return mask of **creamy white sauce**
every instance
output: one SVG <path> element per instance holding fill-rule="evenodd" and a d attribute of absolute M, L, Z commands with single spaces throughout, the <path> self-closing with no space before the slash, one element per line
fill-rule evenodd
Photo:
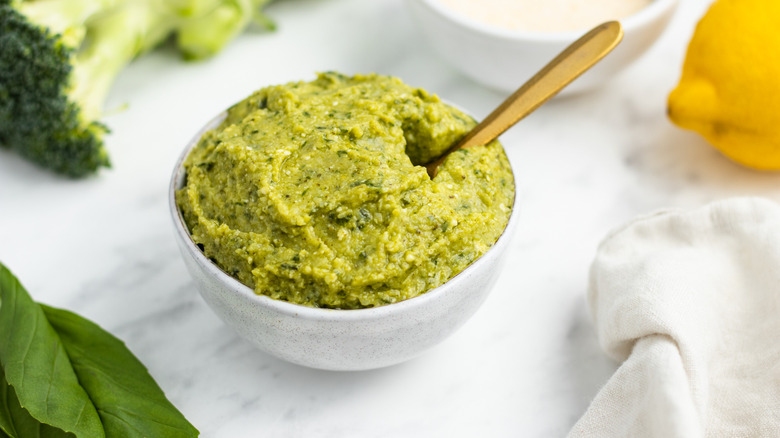
<path fill-rule="evenodd" d="M 606 21 L 623 19 L 648 6 L 654 0 L 437 0 L 442 4 L 462 15 L 489 25 L 512 30 L 551 32 L 560 31 L 573 31 L 586 30 Z"/>

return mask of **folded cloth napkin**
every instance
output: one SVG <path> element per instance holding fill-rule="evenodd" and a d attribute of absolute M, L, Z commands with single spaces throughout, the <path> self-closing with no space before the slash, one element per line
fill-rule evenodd
<path fill-rule="evenodd" d="M 623 362 L 570 433 L 569 437 L 780 437 L 780 205 L 767 199 L 738 198 L 718 202 L 689 212 L 662 212 L 636 220 L 610 234 L 600 246 L 591 269 L 588 301 L 602 347 L 612 358 Z"/>

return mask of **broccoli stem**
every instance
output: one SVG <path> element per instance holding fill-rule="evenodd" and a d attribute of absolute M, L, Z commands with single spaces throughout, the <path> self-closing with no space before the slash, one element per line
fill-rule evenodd
<path fill-rule="evenodd" d="M 177 34 L 177 43 L 185 59 L 193 60 L 207 58 L 217 53 L 238 34 L 244 30 L 250 22 L 260 16 L 260 8 L 270 0 L 223 0 L 209 13 L 188 21 L 179 27 Z M 267 24 L 271 27 L 269 20 L 257 20 Z"/>
<path fill-rule="evenodd" d="M 103 13 L 112 9 L 122 2 L 122 0 L 40 0 L 36 1 L 20 1 L 16 8 L 33 23 L 47 28 L 51 34 L 60 34 L 62 42 L 70 47 L 75 49 L 80 46 L 86 33 L 86 23 L 97 14 Z"/>
<path fill-rule="evenodd" d="M 125 4 L 104 15 L 87 27 L 87 36 L 84 46 L 76 53 L 71 81 L 73 88 L 70 94 L 71 98 L 80 105 L 82 120 L 88 121 L 98 119 L 102 113 L 102 107 L 110 88 L 119 72 L 138 55 L 158 45 L 176 27 L 175 13 L 166 9 L 158 0 L 136 0 Z"/>
<path fill-rule="evenodd" d="M 214 10 L 223 0 L 167 0 L 166 3 L 176 11 L 177 15 L 185 19 L 203 16 Z"/>
<path fill-rule="evenodd" d="M 251 19 L 252 2 L 248 0 L 230 0 L 222 2 L 207 14 L 189 21 L 180 27 L 177 34 L 177 41 L 185 59 L 201 59 L 206 58 L 220 51 L 223 46 L 245 28 Z"/>
<path fill-rule="evenodd" d="M 181 49 L 191 57 L 201 58 L 215 53 L 246 26 L 268 0 L 0 0 L 0 148 L 13 149 L 31 161 L 65 175 L 76 177 L 88 175 L 110 164 L 102 140 L 108 128 L 99 121 L 103 105 L 113 81 L 122 69 L 138 55 L 153 48 L 181 28 L 185 28 L 183 40 L 192 42 L 190 46 Z"/>

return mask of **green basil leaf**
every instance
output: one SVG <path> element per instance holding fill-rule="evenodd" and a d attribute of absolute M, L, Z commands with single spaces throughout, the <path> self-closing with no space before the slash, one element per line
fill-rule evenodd
<path fill-rule="evenodd" d="M 9 335 L 0 336 L 0 361 L 7 383 L 14 389 L 20 405 L 37 421 L 80 437 L 99 438 L 105 436 L 98 414 L 88 395 L 80 385 L 59 337 L 47 320 L 42 308 L 35 303 L 10 271 L 0 263 L 0 333 Z"/>
<path fill-rule="evenodd" d="M 73 435 L 37 421 L 25 410 L 21 406 L 12 387 L 8 385 L 2 372 L 0 372 L 0 438 L 13 437 L 64 438 L 73 438 Z"/>
<path fill-rule="evenodd" d="M 196 437 L 199 433 L 170 402 L 143 365 L 127 348 L 124 343 L 92 322 L 71 312 L 42 305 L 45 315 L 60 337 L 80 382 L 96 407 L 108 437 Z"/>
<path fill-rule="evenodd" d="M 35 303 L 13 275 L 0 262 L 0 333 L 12 333 L 11 339 L 0 339 L 0 361 L 8 383 L 0 382 L 8 388 L 0 390 L 0 431 L 14 438 L 25 438 L 29 436 L 91 438 L 95 437 L 122 438 L 145 437 L 177 438 L 198 437 L 198 432 L 170 402 L 142 364 L 127 348 L 123 342 L 90 321 L 70 312 Z M 25 422 L 23 413 L 28 411 L 31 418 L 40 423 L 40 435 L 23 432 L 15 425 Z M 95 413 L 98 427 L 90 430 L 72 428 L 69 424 L 87 425 L 85 412 Z M 75 381 L 78 390 L 73 389 L 70 379 L 60 388 L 63 378 L 54 373 L 59 367 L 66 368 Z M 18 394 L 21 413 L 13 405 L 13 400 Z M 60 397 L 62 401 L 52 404 L 51 394 Z M 37 350 L 46 350 L 50 355 L 43 357 Z M 82 406 L 80 413 L 75 413 L 77 406 Z M 9 418 L 14 429 L 8 429 Z M 41 406 L 45 406 L 49 409 L 41 411 Z M 29 322 L 34 317 L 35 324 Z"/>

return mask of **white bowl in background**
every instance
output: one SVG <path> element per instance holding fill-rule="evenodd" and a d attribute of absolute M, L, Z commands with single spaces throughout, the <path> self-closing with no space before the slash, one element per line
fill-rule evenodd
<path fill-rule="evenodd" d="M 435 0 L 407 0 L 407 4 L 420 28 L 434 50 L 443 58 L 472 79 L 489 87 L 504 92 L 511 92 L 517 89 L 570 44 L 586 33 L 588 29 L 575 32 L 540 32 L 511 30 L 491 25 L 466 17 Z M 677 5 L 677 0 L 654 0 L 651 4 L 631 16 L 620 20 L 624 31 L 623 41 L 599 63 L 564 89 L 562 93 L 573 93 L 590 89 L 603 84 L 642 55 L 660 36 L 670 20 Z"/>
<path fill-rule="evenodd" d="M 260 349 L 277 357 L 303 366 L 331 370 L 363 370 L 383 367 L 407 361 L 444 340 L 469 319 L 486 299 L 499 274 L 502 259 L 518 220 L 514 205 L 507 226 L 497 241 L 485 254 L 443 285 L 411 299 L 379 307 L 353 310 L 338 310 L 308 307 L 277 300 L 258 294 L 223 271 L 203 254 L 192 240 L 175 201 L 175 191 L 183 186 L 185 176 L 183 161 L 205 132 L 215 128 L 223 121 L 227 113 L 222 113 L 205 126 L 185 148 L 175 166 L 169 187 L 169 208 L 178 244 L 186 266 L 204 300 L 219 317 L 239 334 Z"/>

